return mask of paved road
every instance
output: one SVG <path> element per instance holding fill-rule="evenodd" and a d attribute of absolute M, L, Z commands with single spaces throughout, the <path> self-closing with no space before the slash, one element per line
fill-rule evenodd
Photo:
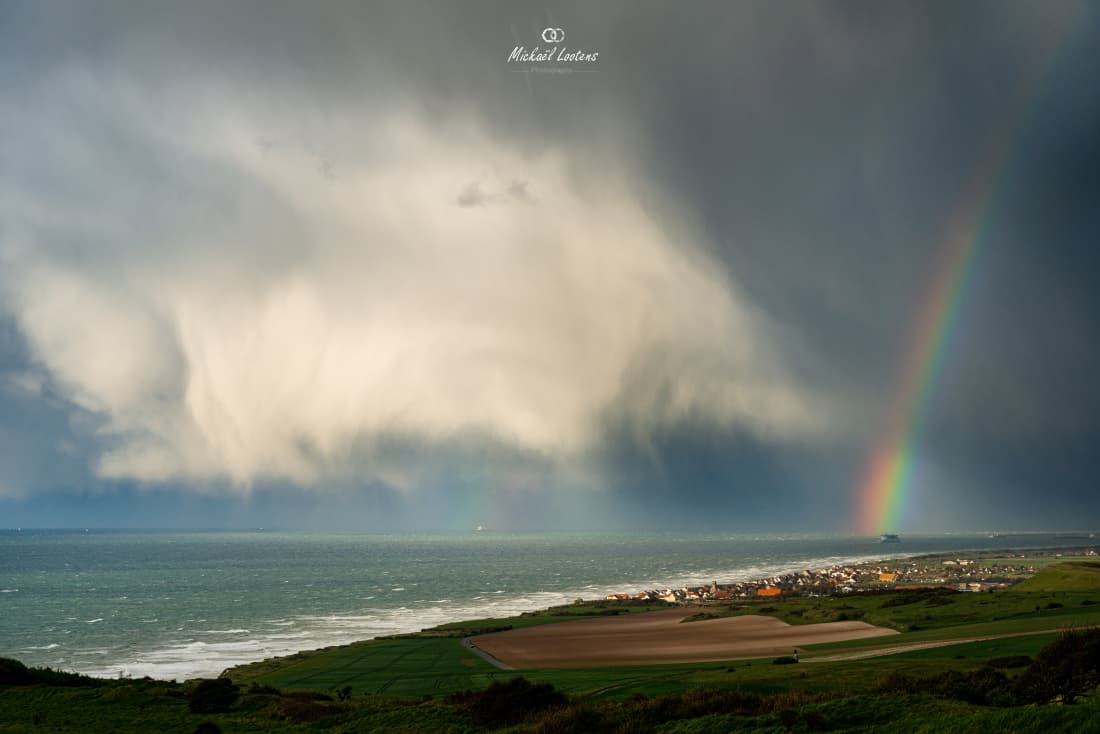
<path fill-rule="evenodd" d="M 515 670 L 512 667 L 505 664 L 499 660 L 475 646 L 472 642 L 472 638 L 468 637 L 462 639 L 461 643 L 464 647 L 480 657 L 492 665 L 503 670 Z"/>

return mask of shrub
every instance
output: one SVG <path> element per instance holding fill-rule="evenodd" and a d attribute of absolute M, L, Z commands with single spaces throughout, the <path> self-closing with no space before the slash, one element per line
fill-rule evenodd
<path fill-rule="evenodd" d="M 975 671 L 967 672 L 951 671 L 927 678 L 917 679 L 896 672 L 887 677 L 879 687 L 882 693 L 920 694 L 925 693 L 981 705 L 1010 706 L 1020 703 L 1017 691 L 1005 674 L 990 667 L 986 667 Z"/>
<path fill-rule="evenodd" d="M 323 703 L 313 700 L 297 698 L 285 698 L 278 701 L 272 706 L 271 711 L 276 718 L 301 723 L 317 721 L 332 712 L 330 707 Z"/>
<path fill-rule="evenodd" d="M 28 668 L 21 662 L 15 659 L 0 657 L 0 685 L 10 685 L 17 686 L 37 684 L 66 687 L 97 686 L 105 685 L 106 681 L 80 674 L 46 668 Z"/>
<path fill-rule="evenodd" d="M 778 718 L 780 722 L 787 730 L 792 730 L 799 720 L 798 712 L 793 709 L 783 709 L 778 714 Z"/>
<path fill-rule="evenodd" d="M 280 689 L 269 685 L 252 682 L 247 690 L 247 694 L 258 695 L 281 695 Z"/>
<path fill-rule="evenodd" d="M 999 657 L 990 659 L 987 664 L 991 667 L 1005 669 L 1025 667 L 1029 666 L 1032 662 L 1032 658 L 1026 655 L 1014 655 L 1010 656 Z"/>
<path fill-rule="evenodd" d="M 188 696 L 189 708 L 192 713 L 220 713 L 228 711 L 239 698 L 239 689 L 229 678 L 204 679 L 198 683 Z"/>
<path fill-rule="evenodd" d="M 0 657 L 0 685 L 9 685 L 14 686 L 29 685 L 35 682 L 35 677 L 28 668 L 20 661 L 10 658 Z"/>
<path fill-rule="evenodd" d="M 712 714 L 729 714 L 756 715 L 765 709 L 765 699 L 756 694 L 734 690 L 692 689 L 680 695 L 661 696 L 650 699 L 635 699 L 635 718 L 640 721 L 658 722 L 679 719 L 689 719 Z"/>
<path fill-rule="evenodd" d="M 799 661 L 795 658 L 790 656 L 781 657 L 775 658 L 772 662 L 773 665 L 778 665 L 795 664 Z"/>
<path fill-rule="evenodd" d="M 447 701 L 465 707 L 477 722 L 488 725 L 501 726 L 518 723 L 532 714 L 557 706 L 564 706 L 567 698 L 550 684 L 544 683 L 535 684 L 521 676 L 504 681 L 496 681 L 483 691 L 469 692 L 450 697 Z"/>
<path fill-rule="evenodd" d="M 334 700 L 331 695 L 318 691 L 303 690 L 289 692 L 285 695 L 290 698 L 308 701 L 319 701 L 330 702 Z"/>
<path fill-rule="evenodd" d="M 37 683 L 50 686 L 69 687 L 95 687 L 109 684 L 106 680 L 94 678 L 81 674 L 53 669 L 49 667 L 43 668 L 31 668 L 30 670 Z"/>
<path fill-rule="evenodd" d="M 541 716 L 531 729 L 532 734 L 594 734 L 607 731 L 607 727 L 603 716 L 597 711 L 587 705 L 573 705 L 565 707 L 558 707 L 549 709 Z"/>
<path fill-rule="evenodd" d="M 1014 688 L 1009 682 L 1005 674 L 991 668 L 987 667 L 967 673 L 950 671 L 934 677 L 925 681 L 929 691 L 938 696 L 964 701 L 972 704 L 1006 706 L 1013 705 L 1017 702 Z"/>
<path fill-rule="evenodd" d="M 819 711 L 807 711 L 802 714 L 802 717 L 808 730 L 814 732 L 821 732 L 828 731 L 831 727 L 827 719 Z"/>
<path fill-rule="evenodd" d="M 1093 690 L 1100 684 L 1100 627 L 1087 630 L 1067 630 L 1054 642 L 1043 648 L 1019 681 L 1019 692 L 1025 700 L 1038 703 L 1047 702 L 1059 697 L 1065 704 L 1072 704 L 1077 697 Z"/>
<path fill-rule="evenodd" d="M 222 734 L 222 730 L 216 723 L 209 721 L 205 721 L 198 724 L 193 733 L 194 734 Z"/>
<path fill-rule="evenodd" d="M 907 605 L 922 602 L 935 606 L 952 603 L 953 599 L 948 600 L 945 598 L 961 593 L 954 590 L 939 588 L 927 588 L 908 591 L 889 598 L 880 607 L 887 608 Z"/>

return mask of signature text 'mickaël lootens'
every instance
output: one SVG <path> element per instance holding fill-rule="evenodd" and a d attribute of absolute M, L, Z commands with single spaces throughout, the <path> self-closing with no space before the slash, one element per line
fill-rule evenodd
<path fill-rule="evenodd" d="M 598 61 L 599 52 L 590 52 L 579 50 L 571 50 L 564 46 L 542 49 L 537 46 L 529 50 L 524 46 L 515 46 L 508 58 L 508 62 L 533 63 L 592 63 Z"/>

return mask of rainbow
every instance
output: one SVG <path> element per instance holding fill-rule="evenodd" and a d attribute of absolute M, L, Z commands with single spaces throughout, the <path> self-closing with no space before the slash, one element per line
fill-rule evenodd
<path fill-rule="evenodd" d="M 1036 89 L 1052 65 L 1057 45 L 1052 38 L 1045 61 L 1022 82 L 1020 91 L 1013 97 L 1014 107 L 999 117 L 1004 123 L 991 135 L 965 190 L 954 208 L 938 253 L 929 287 L 925 290 L 911 327 L 897 384 L 874 449 L 868 458 L 857 491 L 857 532 L 876 533 L 899 529 L 916 467 L 916 454 L 931 397 L 946 358 L 978 257 L 992 220 L 999 186 L 1009 163 L 1014 142 L 1023 126 L 1027 110 L 1036 98 Z"/>
<path fill-rule="evenodd" d="M 872 533 L 896 528 L 907 496 L 915 464 L 915 450 L 936 378 L 942 369 L 987 222 L 979 222 L 982 207 L 977 203 L 988 197 L 994 166 L 987 166 L 985 176 L 975 178 L 966 197 L 969 206 L 960 207 L 955 217 L 933 279 L 914 321 L 898 389 L 887 415 L 886 427 L 866 467 L 859 491 L 859 530 Z"/>

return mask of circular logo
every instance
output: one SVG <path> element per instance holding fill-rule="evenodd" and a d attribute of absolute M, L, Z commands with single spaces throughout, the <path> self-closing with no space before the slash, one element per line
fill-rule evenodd
<path fill-rule="evenodd" d="M 541 36 L 544 42 L 551 43 L 560 43 L 564 41 L 565 35 L 564 31 L 560 28 L 548 28 L 543 29 Z"/>

